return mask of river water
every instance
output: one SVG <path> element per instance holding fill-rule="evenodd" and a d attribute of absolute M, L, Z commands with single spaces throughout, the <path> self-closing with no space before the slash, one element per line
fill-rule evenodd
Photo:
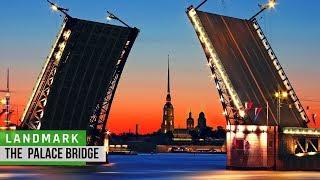
<path fill-rule="evenodd" d="M 225 170 L 226 156 L 222 154 L 140 154 L 138 155 L 117 155 L 109 156 L 110 164 L 103 166 L 69 167 L 57 167 L 35 166 L 4 166 L 0 167 L 0 178 L 3 179 L 11 178 L 18 179 L 73 179 L 156 179 L 213 179 L 217 180 L 222 179 L 245 179 L 243 180 L 252 179 L 320 179 L 320 172 L 279 171 L 235 171 Z"/>

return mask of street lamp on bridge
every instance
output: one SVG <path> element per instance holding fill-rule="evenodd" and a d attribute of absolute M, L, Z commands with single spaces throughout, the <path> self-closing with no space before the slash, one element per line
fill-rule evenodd
<path fill-rule="evenodd" d="M 280 91 L 275 92 L 275 96 L 277 100 L 277 118 L 279 122 L 279 125 L 281 125 L 280 120 L 281 116 L 280 118 L 281 113 L 280 115 L 281 111 L 281 100 L 287 99 L 288 98 L 288 94 L 287 91 L 282 91 L 278 90 Z"/>
<path fill-rule="evenodd" d="M 258 15 L 267 9 L 274 9 L 277 3 L 276 4 L 276 0 L 269 0 L 268 3 L 262 5 L 258 5 L 260 6 L 260 11 L 258 12 L 253 16 L 249 19 L 251 21 L 255 19 Z"/>
<path fill-rule="evenodd" d="M 50 4 L 50 8 L 54 11 L 57 12 L 58 11 L 62 13 L 67 17 L 68 17 L 70 16 L 66 13 L 70 10 L 69 9 L 61 7 L 54 3 L 48 0 L 46 1 Z"/>
<path fill-rule="evenodd" d="M 118 21 L 127 27 L 130 28 L 130 26 L 122 20 L 116 16 L 112 13 L 108 11 L 107 10 L 108 16 L 105 18 L 109 21 L 113 19 Z"/>

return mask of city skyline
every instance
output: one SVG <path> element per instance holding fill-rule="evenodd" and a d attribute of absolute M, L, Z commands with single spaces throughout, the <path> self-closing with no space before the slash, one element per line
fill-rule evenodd
<path fill-rule="evenodd" d="M 161 31 L 154 28 L 154 22 L 138 13 L 133 15 L 133 9 L 144 3 L 133 4 L 128 1 L 120 8 L 123 4 L 115 2 L 109 4 L 105 4 L 105 8 L 109 8 L 131 25 L 141 28 L 141 33 L 130 55 L 117 91 L 115 97 L 108 124 L 109 130 L 116 132 L 126 131 L 134 128 L 135 124 L 139 123 L 142 133 L 156 131 L 161 123 L 162 110 L 165 89 L 166 55 L 170 53 L 172 61 L 174 90 L 172 94 L 175 107 L 177 125 L 185 123 L 190 107 L 194 113 L 205 111 L 209 125 L 213 126 L 226 124 L 222 114 L 222 110 L 214 84 L 209 77 L 210 74 L 202 50 L 183 10 L 190 4 L 198 4 L 200 1 L 186 1 L 182 3 L 156 2 L 162 6 L 153 9 L 154 13 L 152 17 L 159 20 L 157 13 L 161 7 L 168 5 L 170 10 L 166 17 L 173 17 L 172 21 L 158 22 L 163 27 Z M 17 8 L 9 4 L 3 4 L 9 8 L 3 10 L 4 24 L 7 28 L 0 30 L 1 34 L 10 34 L 0 39 L 4 39 L 0 49 L 1 69 L 1 82 L 3 81 L 5 68 L 10 67 L 12 74 L 11 82 L 13 91 L 12 98 L 13 104 L 18 105 L 21 113 L 23 107 L 31 93 L 32 88 L 45 58 L 62 21 L 61 17 L 51 12 L 45 2 L 34 2 L 26 4 L 22 1 L 15 1 L 19 4 Z M 309 16 L 312 18 L 298 18 L 292 11 L 299 1 L 281 1 L 275 11 L 265 12 L 261 24 L 274 49 L 286 71 L 304 106 L 311 106 L 311 111 L 320 112 L 320 108 L 318 103 L 303 100 L 320 99 L 317 93 L 320 87 L 313 83 L 316 79 L 319 63 L 315 61 L 319 47 L 315 37 L 320 28 L 318 23 L 312 28 L 305 29 L 305 33 L 298 37 L 294 36 L 301 30 L 300 23 L 310 23 L 320 15 Z M 253 3 L 243 3 L 252 8 L 244 13 L 229 13 L 234 9 L 236 2 L 226 1 L 224 5 L 216 2 L 208 2 L 202 9 L 225 14 L 243 17 L 248 17 L 258 10 L 257 1 Z M 105 10 L 100 9 L 100 13 L 79 13 L 87 4 L 80 4 L 63 1 L 57 1 L 60 5 L 70 8 L 72 16 L 107 22 L 104 19 Z M 19 15 L 28 14 L 24 6 L 32 8 L 36 14 L 44 17 L 34 18 L 26 29 L 19 29 L 26 22 L 19 21 L 22 25 L 14 25 L 8 21 L 8 16 L 15 20 L 19 19 Z M 180 25 L 178 30 L 166 28 L 176 23 Z M 90 3 L 90 7 L 99 9 L 98 3 Z M 42 27 L 38 29 L 31 26 L 35 23 L 39 23 Z M 305 5 L 300 8 L 314 8 L 309 5 Z M 239 9 L 245 10 L 244 6 L 239 5 Z M 22 53 L 11 54 L 17 50 Z M 306 57 L 305 64 L 300 61 Z M 288 21 L 289 17 L 297 21 Z M 6 84 L 0 83 L 1 89 Z M 293 32 L 285 33 L 289 29 Z M 141 107 L 148 107 L 142 111 Z M 11 16 L 14 10 L 15 16 Z M 305 81 L 306 77 L 311 81 Z M 13 33 L 8 31 L 14 29 Z M 304 68 L 309 70 L 303 72 Z M 311 11 L 307 13 L 315 13 Z"/>

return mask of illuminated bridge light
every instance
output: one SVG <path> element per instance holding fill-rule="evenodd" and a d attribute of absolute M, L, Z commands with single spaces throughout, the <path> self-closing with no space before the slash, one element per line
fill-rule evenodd
<path fill-rule="evenodd" d="M 299 135 L 320 135 L 320 129 L 318 128 L 319 129 L 313 128 L 301 128 L 293 127 L 295 128 L 285 127 L 287 128 L 283 128 L 283 134 Z"/>
<path fill-rule="evenodd" d="M 308 152 L 308 155 L 316 155 L 318 153 L 316 152 Z"/>
<path fill-rule="evenodd" d="M 191 20 L 194 25 L 195 29 L 199 34 L 199 38 L 200 42 L 204 44 L 205 47 L 208 51 L 210 58 L 214 60 L 214 65 L 217 69 L 217 72 L 221 77 L 235 105 L 235 107 L 239 110 L 243 110 L 243 105 L 239 102 L 241 102 L 232 85 L 220 60 L 219 60 L 217 55 L 210 41 L 208 36 L 205 31 L 203 26 L 197 14 L 195 9 L 191 9 L 188 13 L 189 16 Z"/>
<path fill-rule="evenodd" d="M 237 131 L 240 132 L 244 132 L 245 130 L 245 126 L 244 125 L 240 125 L 236 127 L 238 128 Z"/>
<path fill-rule="evenodd" d="M 241 117 L 245 117 L 245 111 L 241 110 L 240 109 L 239 114 Z"/>
<path fill-rule="evenodd" d="M 260 131 L 265 132 L 267 132 L 268 128 L 268 126 L 259 126 Z"/>
<path fill-rule="evenodd" d="M 54 11 L 58 11 L 58 9 L 57 5 L 51 5 L 51 9 Z"/>
<path fill-rule="evenodd" d="M 319 154 L 318 152 L 306 152 L 304 153 L 298 153 L 294 155 L 298 157 L 311 156 Z"/>
<path fill-rule="evenodd" d="M 295 154 L 295 156 L 302 157 L 308 155 L 305 153 L 299 153 Z"/>
<path fill-rule="evenodd" d="M 274 9 L 276 5 L 276 4 L 275 0 L 270 0 L 268 4 L 268 8 L 270 9 Z"/>
<path fill-rule="evenodd" d="M 60 51 L 63 51 L 65 47 L 66 43 L 67 42 L 63 42 L 59 44 L 59 47 Z"/>
<path fill-rule="evenodd" d="M 71 33 L 71 30 L 68 30 L 64 32 L 63 35 L 63 36 L 66 41 L 69 37 Z"/>
<path fill-rule="evenodd" d="M 251 132 L 255 132 L 257 130 L 257 126 L 255 125 L 247 125 L 247 130 Z"/>
<path fill-rule="evenodd" d="M 249 133 L 247 134 L 254 133 L 267 133 L 268 129 L 268 126 L 251 125 L 232 125 L 228 124 L 226 128 L 228 129 L 226 130 L 230 132 L 241 133 Z"/>

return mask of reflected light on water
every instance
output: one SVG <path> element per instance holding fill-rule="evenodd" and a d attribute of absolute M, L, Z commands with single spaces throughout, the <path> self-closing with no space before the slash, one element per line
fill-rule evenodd
<path fill-rule="evenodd" d="M 109 164 L 105 164 L 102 166 L 108 167 L 112 167 L 116 165 L 116 163 L 107 163 Z"/>
<path fill-rule="evenodd" d="M 319 179 L 320 177 L 320 172 L 297 171 L 239 171 L 227 170 L 225 171 L 218 171 L 210 173 L 200 173 L 194 176 L 191 176 L 187 178 L 190 179 L 227 179 L 234 180 L 243 179 L 247 180 L 252 179 L 282 179 Z"/>
<path fill-rule="evenodd" d="M 133 156 L 127 156 L 115 155 L 109 157 L 110 164 L 100 165 L 91 165 L 80 167 L 48 166 L 4 166 L 0 167 L 0 179 L 18 178 L 25 179 L 110 179 L 171 179 L 176 180 L 183 179 L 215 179 L 213 180 L 228 179 L 242 180 L 261 179 L 266 180 L 273 179 L 320 179 L 320 172 L 302 171 L 251 171 L 225 170 L 226 166 L 226 155 L 222 154 L 160 154 L 141 154 Z"/>

